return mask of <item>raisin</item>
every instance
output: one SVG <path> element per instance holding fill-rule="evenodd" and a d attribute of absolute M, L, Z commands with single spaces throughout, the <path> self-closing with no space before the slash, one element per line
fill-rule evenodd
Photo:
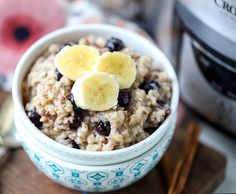
<path fill-rule="evenodd" d="M 72 94 L 67 97 L 67 98 L 72 104 L 73 106 L 75 104 L 73 95 Z"/>
<path fill-rule="evenodd" d="M 76 129 L 81 126 L 82 119 L 82 115 L 80 116 L 75 116 L 73 120 L 73 123 L 70 123 L 69 127 L 72 129 Z"/>
<path fill-rule="evenodd" d="M 153 89 L 157 89 L 155 90 L 159 89 L 160 86 L 158 82 L 154 80 L 146 80 L 142 82 L 139 86 L 140 89 L 145 90 L 146 94 L 148 94 L 148 91 Z"/>
<path fill-rule="evenodd" d="M 111 52 L 115 51 L 119 51 L 123 49 L 125 46 L 122 40 L 121 40 L 117 38 L 111 37 L 111 38 L 107 40 L 106 45 L 106 46 L 109 50 Z"/>
<path fill-rule="evenodd" d="M 72 46 L 76 44 L 73 42 L 68 42 L 70 43 L 65 43 L 60 45 L 60 49 L 62 49 L 67 46 Z"/>
<path fill-rule="evenodd" d="M 59 71 L 57 68 L 55 71 L 57 81 L 61 81 L 60 80 L 63 76 Z"/>
<path fill-rule="evenodd" d="M 76 116 L 80 116 L 82 111 L 82 109 L 78 107 L 77 106 L 74 100 L 74 98 L 72 94 L 66 98 L 71 102 L 73 106 L 73 110 L 74 110 Z"/>
<path fill-rule="evenodd" d="M 97 133 L 101 135 L 108 136 L 109 136 L 111 128 L 110 123 L 111 122 L 107 121 L 104 123 L 103 121 L 99 121 L 99 122 L 95 124 L 95 128 L 94 128 Z"/>
<path fill-rule="evenodd" d="M 159 126 L 155 127 L 150 127 L 144 128 L 144 131 L 148 133 L 149 135 L 153 133 L 154 131 L 155 133 L 155 131 L 158 127 Z"/>
<path fill-rule="evenodd" d="M 41 116 L 35 111 L 37 110 L 32 110 L 28 112 L 28 116 L 32 123 L 39 129 L 41 129 L 41 128 L 43 124 L 44 123 L 40 122 Z"/>
<path fill-rule="evenodd" d="M 158 100 L 156 101 L 160 107 L 165 107 L 165 106 L 167 103 L 163 100 Z"/>
<path fill-rule="evenodd" d="M 74 141 L 72 141 L 72 147 L 76 149 L 80 149 L 79 145 Z"/>
<path fill-rule="evenodd" d="M 163 100 L 157 100 L 158 105 L 161 109 L 165 110 L 166 117 L 167 116 L 171 113 L 171 110 L 168 104 L 168 103 Z"/>
<path fill-rule="evenodd" d="M 166 107 L 168 108 L 165 108 L 166 118 L 171 112 L 171 111 L 170 107 Z"/>
<path fill-rule="evenodd" d="M 119 106 L 127 108 L 129 106 L 131 99 L 131 93 L 128 91 L 120 91 L 119 94 L 118 98 L 118 102 Z"/>

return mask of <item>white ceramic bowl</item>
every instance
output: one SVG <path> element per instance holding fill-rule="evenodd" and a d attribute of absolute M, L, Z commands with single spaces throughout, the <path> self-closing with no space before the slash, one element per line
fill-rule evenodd
<path fill-rule="evenodd" d="M 21 138 L 21 141 L 24 149 L 30 158 L 32 162 L 36 165 L 38 169 L 51 179 L 56 182 L 65 186 L 73 189 L 91 192 L 101 192 L 114 190 L 122 188 L 127 186 L 135 182 L 141 178 L 149 172 L 157 163 L 161 158 L 168 147 L 171 141 L 173 134 L 175 126 L 175 119 L 172 120 L 172 126 L 167 132 L 158 144 L 154 145 L 151 149 L 141 155 L 130 160 L 114 164 L 97 166 L 95 165 L 87 165 L 75 164 L 61 160 L 57 158 L 52 156 L 46 152 L 42 150 L 36 145 L 33 142 L 27 135 L 23 125 L 19 120 L 17 116 L 15 116 L 15 122 L 18 127 L 18 132 Z"/>
<path fill-rule="evenodd" d="M 136 159 L 134 158 L 144 158 L 149 153 L 153 153 L 156 147 L 165 147 L 164 145 L 165 139 L 175 126 L 176 115 L 176 111 L 179 98 L 179 91 L 178 84 L 174 70 L 168 60 L 154 44 L 148 40 L 138 35 L 126 30 L 119 28 L 106 25 L 79 25 L 81 26 L 65 28 L 54 32 L 44 37 L 31 46 L 18 63 L 14 76 L 12 93 L 15 106 L 15 114 L 16 126 L 22 137 L 24 147 L 34 153 L 34 148 L 40 150 L 44 158 L 50 157 L 51 161 L 56 160 L 64 163 L 66 168 L 71 165 L 76 165 L 75 170 L 81 171 L 81 166 L 87 167 L 87 169 L 92 169 L 92 167 L 99 169 L 106 168 L 109 166 L 123 164 Z M 142 54 L 152 56 L 154 65 L 166 71 L 172 80 L 173 84 L 173 93 L 171 101 L 171 113 L 159 128 L 154 133 L 144 140 L 132 146 L 122 149 L 113 151 L 99 152 L 79 150 L 67 147 L 51 139 L 39 131 L 31 122 L 28 118 L 24 110 L 24 106 L 22 102 L 22 92 L 21 88 L 22 82 L 25 76 L 33 62 L 51 43 L 65 43 L 70 41 L 77 40 L 81 37 L 88 35 L 89 34 L 93 34 L 100 35 L 106 38 L 113 36 L 122 39 L 127 46 L 132 48 Z M 112 189 L 112 187 L 104 183 L 99 190 L 106 191 Z M 91 191 L 90 187 L 82 187 L 81 185 L 80 189 Z M 91 181 L 88 174 L 85 169 L 85 174 L 87 174 L 87 181 Z M 60 180 L 59 182 L 67 186 L 69 185 Z M 34 144 L 33 148 L 32 148 L 27 144 Z M 163 153 L 158 151 L 160 157 Z M 133 181 L 137 180 L 133 175 Z M 76 186 L 70 185 L 71 189 Z M 35 162 L 35 163 L 40 169 L 40 166 Z M 141 173 L 142 176 L 147 173 Z M 146 166 L 150 166 L 148 162 Z M 40 163 L 41 167 L 44 165 Z"/>

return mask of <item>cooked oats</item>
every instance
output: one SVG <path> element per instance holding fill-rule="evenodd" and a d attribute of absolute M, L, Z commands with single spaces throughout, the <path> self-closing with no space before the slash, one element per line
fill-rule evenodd
<path fill-rule="evenodd" d="M 149 135 L 147 128 L 157 128 L 163 122 L 170 112 L 170 101 L 172 93 L 172 84 L 166 72 L 152 66 L 152 58 L 148 56 L 143 56 L 129 48 L 125 48 L 120 51 L 129 54 L 135 60 L 137 67 L 137 71 L 136 80 L 128 90 L 131 94 L 131 100 L 128 107 L 121 107 L 118 105 L 110 110 L 97 112 L 88 110 L 81 110 L 79 117 L 83 120 L 78 128 L 71 128 L 70 124 L 74 122 L 74 118 L 79 116 L 75 113 L 72 102 L 68 98 L 71 94 L 71 90 L 73 82 L 64 76 L 57 82 L 56 69 L 53 62 L 56 53 L 58 53 L 63 45 L 56 44 L 52 44 L 45 53 L 35 61 L 26 77 L 22 87 L 24 96 L 25 106 L 26 113 L 34 109 L 41 117 L 39 121 L 43 123 L 40 129 L 46 135 L 58 142 L 73 148 L 73 143 L 78 144 L 79 148 L 83 150 L 104 151 L 120 149 L 132 145 L 141 141 Z M 102 53 L 108 50 L 105 46 L 106 42 L 104 38 L 91 35 L 78 40 L 78 44 L 84 44 L 96 47 Z M 95 129 L 96 124 L 100 121 L 110 123 L 110 132 L 108 136 L 100 135 Z M 145 80 L 153 80 L 157 82 L 159 87 L 158 89 L 150 89 L 147 93 L 138 86 Z M 158 102 L 160 101 L 165 103 L 159 105 Z"/>

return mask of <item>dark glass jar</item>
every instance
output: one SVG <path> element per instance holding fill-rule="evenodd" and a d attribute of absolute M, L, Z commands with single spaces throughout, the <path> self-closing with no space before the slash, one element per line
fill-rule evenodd
<path fill-rule="evenodd" d="M 224 129 L 236 135 L 236 1 L 228 0 L 194 0 L 190 1 L 184 0 L 178 0 L 175 4 L 175 9 L 176 15 L 174 28 L 178 38 L 177 44 L 172 47 L 176 50 L 176 63 L 180 84 L 181 96 L 184 102 L 212 122 L 218 124 Z"/>

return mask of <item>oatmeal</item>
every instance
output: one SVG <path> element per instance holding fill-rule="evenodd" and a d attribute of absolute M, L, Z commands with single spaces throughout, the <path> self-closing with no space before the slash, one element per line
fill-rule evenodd
<path fill-rule="evenodd" d="M 51 138 L 60 143 L 77 149 L 99 151 L 106 151 L 124 148 L 139 142 L 149 136 L 163 122 L 170 112 L 170 101 L 172 93 L 172 83 L 166 72 L 160 70 L 152 65 L 152 58 L 148 56 L 143 56 L 133 50 L 126 47 L 122 40 L 115 38 L 106 39 L 90 35 L 79 40 L 78 43 L 69 43 L 69 45 L 85 45 L 91 47 L 88 52 L 91 52 L 93 56 L 103 56 L 108 58 L 107 53 L 111 56 L 117 52 L 117 57 L 124 59 L 123 55 L 129 56 L 130 64 L 134 64 L 135 70 L 135 75 L 130 71 L 126 72 L 136 76 L 133 78 L 127 77 L 123 80 L 119 81 L 116 86 L 112 85 L 109 90 L 113 90 L 111 94 L 117 93 L 109 99 L 114 98 L 110 104 L 110 108 L 104 110 L 99 106 L 95 108 L 93 104 L 90 108 L 85 102 L 91 95 L 85 94 L 81 97 L 83 91 L 78 91 L 74 89 L 81 88 L 82 78 L 77 87 L 76 72 L 71 73 L 68 77 L 68 66 L 65 67 L 65 72 L 55 66 L 55 58 L 65 45 L 53 44 L 34 63 L 28 73 L 22 86 L 26 111 L 29 118 L 40 131 Z M 83 84 L 86 84 L 93 76 L 97 77 L 106 74 L 98 73 L 95 75 L 94 73 L 89 76 L 85 75 L 86 79 Z M 100 100 L 99 93 L 93 94 L 95 101 Z M 114 76 L 106 76 L 110 79 L 109 84 L 113 82 Z M 84 102 L 78 102 L 80 98 L 84 98 Z M 91 64 L 96 63 L 90 60 Z M 100 72 L 101 67 L 97 67 Z"/>

